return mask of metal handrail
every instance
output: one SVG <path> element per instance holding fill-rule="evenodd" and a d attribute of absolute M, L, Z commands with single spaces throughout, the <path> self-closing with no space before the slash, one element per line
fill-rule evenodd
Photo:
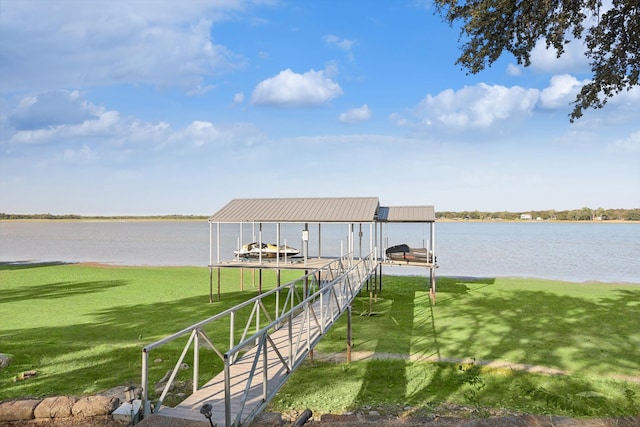
<path fill-rule="evenodd" d="M 200 337 L 226 363 L 234 364 L 238 351 L 232 358 L 228 360 L 224 351 L 217 348 L 202 328 L 214 322 L 229 317 L 229 349 L 247 347 L 252 339 L 259 339 L 256 335 L 257 331 L 265 329 L 261 326 L 260 311 L 264 313 L 268 323 L 268 328 L 277 328 L 287 316 L 282 314 L 281 310 L 287 312 L 295 312 L 301 306 L 301 302 L 313 295 L 317 294 L 316 289 L 320 289 L 322 274 L 328 274 L 331 278 L 338 274 L 344 274 L 345 268 L 351 265 L 352 254 L 348 254 L 333 261 L 328 264 L 286 284 L 263 293 L 240 304 L 199 322 L 146 346 L 142 350 L 142 373 L 141 378 L 143 407 L 145 416 L 151 412 L 151 403 L 149 399 L 149 353 L 153 350 L 184 336 L 190 335 L 154 409 L 154 413 L 159 410 L 166 395 L 176 377 L 190 347 L 193 346 L 194 359 L 193 374 L 193 394 L 198 390 L 199 360 L 198 351 Z M 236 344 L 234 337 L 236 315 L 239 311 L 250 307 L 251 311 L 240 338 L 242 345 Z M 262 301 L 269 297 L 275 297 L 275 311 L 272 317 Z M 256 332 L 248 339 L 247 335 L 255 319 Z M 286 292 L 284 304 L 280 305 L 282 292 Z M 302 298 L 297 292 L 304 285 Z M 292 309 L 286 310 L 290 304 Z"/>
<path fill-rule="evenodd" d="M 266 405 L 279 389 L 284 381 L 278 382 L 269 390 L 267 380 L 268 374 L 268 368 L 266 356 L 266 347 L 269 343 L 275 351 L 282 366 L 290 373 L 304 360 L 317 341 L 321 338 L 346 309 L 349 304 L 358 293 L 365 282 L 374 271 L 375 264 L 371 262 L 371 258 L 367 257 L 356 264 L 323 288 L 310 295 L 303 301 L 295 307 L 282 315 L 281 321 L 287 317 L 290 329 L 294 315 L 298 314 L 300 308 L 304 308 L 304 318 L 301 324 L 300 331 L 304 330 L 304 321 L 310 321 L 312 316 L 317 329 L 317 336 L 311 343 L 311 329 L 307 328 L 307 342 L 300 343 L 302 333 L 297 334 L 298 341 L 293 345 L 293 334 L 289 329 L 288 341 L 284 344 L 289 347 L 289 362 L 286 361 L 270 336 L 270 331 L 275 332 L 278 321 L 273 322 L 225 353 L 225 384 L 230 384 L 230 365 L 226 361 L 233 360 L 235 354 L 243 350 L 248 343 L 258 342 L 258 347 L 253 357 L 251 369 L 248 376 L 250 378 L 245 387 L 245 391 L 241 400 L 240 407 L 235 419 L 231 421 L 231 402 L 228 386 L 225 395 L 225 425 L 241 425 L 242 416 L 250 388 L 258 366 L 259 358 L 263 357 L 263 386 L 262 405 L 256 408 L 246 417 L 250 419 Z M 335 307 L 326 308 L 322 305 L 326 295 L 331 303 L 335 302 Z M 356 290 L 352 284 L 357 284 Z"/>

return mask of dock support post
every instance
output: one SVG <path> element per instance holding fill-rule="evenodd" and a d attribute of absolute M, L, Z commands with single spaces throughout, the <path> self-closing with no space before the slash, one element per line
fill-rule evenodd
<path fill-rule="evenodd" d="M 430 275 L 430 297 L 432 302 L 435 306 L 436 300 L 436 282 L 435 275 L 433 267 L 431 267 L 430 269 L 429 267 Z"/>
<path fill-rule="evenodd" d="M 347 320 L 347 363 L 351 362 L 352 340 L 352 305 L 350 304 L 348 305 Z"/>
<path fill-rule="evenodd" d="M 210 265 L 209 270 L 210 288 L 209 302 L 212 303 L 213 303 L 213 269 Z"/>
<path fill-rule="evenodd" d="M 221 268 L 218 268 L 217 271 L 217 293 L 218 301 L 222 300 L 221 299 Z"/>
<path fill-rule="evenodd" d="M 268 395 L 268 347 L 267 349 L 268 344 L 266 335 L 264 335 L 261 340 L 262 345 L 262 349 L 263 355 L 262 353 L 263 363 L 263 382 L 262 397 L 263 401 L 267 401 Z"/>
<path fill-rule="evenodd" d="M 193 362 L 193 376 L 192 393 L 196 393 L 199 388 L 199 358 L 200 336 L 199 331 L 196 331 L 194 335 L 193 352 L 194 361 Z"/>
<path fill-rule="evenodd" d="M 225 395 L 225 426 L 231 426 L 231 384 L 230 361 L 226 353 L 224 356 L 224 373 Z"/>
<path fill-rule="evenodd" d="M 144 417 L 148 416 L 151 412 L 151 407 L 149 399 L 148 386 L 148 352 L 143 348 L 142 355 L 142 376 L 141 380 L 142 392 L 141 401 L 142 399 L 143 413 Z"/>

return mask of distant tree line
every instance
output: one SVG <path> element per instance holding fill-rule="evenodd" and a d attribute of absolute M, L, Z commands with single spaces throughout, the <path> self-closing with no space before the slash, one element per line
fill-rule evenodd
<path fill-rule="evenodd" d="M 441 211 L 436 213 L 436 219 L 465 220 L 520 220 L 524 217 L 531 220 L 584 221 L 609 221 L 613 220 L 640 221 L 640 209 L 607 209 L 601 208 L 593 209 L 585 207 L 580 209 L 559 211 L 553 210 L 547 210 L 519 212 L 498 211 L 500 212 L 470 211 L 453 212 L 449 211 Z M 36 219 L 41 220 L 70 220 L 93 219 L 107 220 L 140 219 L 190 220 L 195 219 L 206 220 L 209 216 L 201 215 L 180 215 L 176 214 L 152 216 L 85 216 L 74 214 L 57 215 L 48 213 L 42 214 L 8 214 L 0 212 L 0 220 Z"/>
<path fill-rule="evenodd" d="M 132 219 L 160 219 L 173 220 L 200 219 L 204 220 L 208 219 L 208 216 L 188 215 L 180 215 L 176 214 L 170 215 L 144 216 L 135 216 L 131 215 L 127 216 L 85 216 L 74 214 L 67 214 L 59 215 L 47 213 L 43 214 L 9 214 L 0 212 L 0 220 L 36 219 L 41 220 L 70 220 L 93 219 L 107 220 L 111 219 L 115 220 Z"/>
<path fill-rule="evenodd" d="M 468 220 L 520 220 L 524 218 L 528 220 L 546 220 L 569 221 L 610 221 L 614 220 L 635 221 L 640 221 L 640 209 L 607 209 L 601 208 L 593 209 L 586 207 L 580 209 L 568 210 L 535 210 L 523 212 L 515 212 L 501 211 L 497 212 L 471 211 L 454 212 L 448 211 L 436 212 L 436 219 Z"/>

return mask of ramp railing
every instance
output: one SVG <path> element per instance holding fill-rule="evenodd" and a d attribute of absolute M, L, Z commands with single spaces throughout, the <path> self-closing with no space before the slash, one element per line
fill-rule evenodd
<path fill-rule="evenodd" d="M 375 269 L 374 258 L 370 257 L 354 262 L 352 255 L 348 254 L 289 283 L 273 289 L 209 318 L 194 324 L 163 339 L 142 348 L 142 398 L 145 416 L 152 412 L 149 381 L 149 359 L 151 351 L 185 337 L 187 341 L 158 399 L 153 406 L 154 413 L 159 411 L 181 368 L 190 350 L 193 351 L 193 393 L 198 392 L 200 370 L 199 349 L 203 346 L 210 348 L 223 362 L 225 372 L 251 348 L 258 346 L 257 354 L 265 353 L 268 345 L 274 350 L 289 374 L 299 365 L 322 335 L 357 294 L 365 281 Z M 290 328 L 286 351 L 272 339 L 273 333 L 285 327 Z M 205 332 L 204 327 L 229 328 L 228 339 L 213 339 Z M 293 317 L 303 315 L 304 319 L 297 331 L 293 330 Z M 271 397 L 281 385 L 273 390 L 264 390 L 265 400 Z M 225 417 L 232 417 L 227 406 L 230 398 L 226 395 Z M 255 360 L 252 372 L 256 370 L 257 362 Z M 235 419 L 240 419 L 243 409 Z M 251 417 L 258 412 L 252 411 Z"/>
<path fill-rule="evenodd" d="M 376 265 L 371 256 L 354 263 L 350 268 L 325 283 L 317 290 L 279 318 L 225 353 L 225 426 L 246 425 L 264 408 L 294 370 L 300 365 L 322 337 L 348 307 L 375 270 Z M 258 343 L 257 351 L 251 353 L 251 368 L 238 411 L 232 419 L 230 388 L 231 377 L 230 364 L 245 347 L 256 342 Z M 261 404 L 254 407 L 248 414 L 244 414 L 245 406 L 251 388 L 257 380 L 261 382 L 262 388 Z M 285 341 L 272 339 L 273 333 L 280 330 L 280 325 L 287 325 L 288 330 Z M 279 380 L 269 383 L 269 369 L 285 370 Z M 270 348 L 277 356 L 278 364 L 269 367 L 267 353 Z M 262 363 L 260 375 L 256 375 L 260 362 Z M 298 323 L 293 319 L 298 318 Z"/>

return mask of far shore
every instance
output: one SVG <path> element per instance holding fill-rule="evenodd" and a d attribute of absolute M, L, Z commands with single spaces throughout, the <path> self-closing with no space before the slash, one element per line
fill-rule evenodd
<path fill-rule="evenodd" d="M 601 224 L 605 223 L 610 224 L 640 224 L 640 221 L 626 220 L 520 220 L 516 219 L 514 220 L 492 219 L 451 219 L 444 218 L 440 219 L 437 219 L 436 222 L 478 222 L 501 223 L 574 223 L 597 224 Z"/>
<path fill-rule="evenodd" d="M 69 218 L 53 218 L 49 219 L 45 218 L 30 218 L 8 219 L 0 219 L 0 222 L 148 222 L 198 222 L 207 221 L 209 217 L 186 217 L 182 218 L 162 217 L 91 217 Z"/>
<path fill-rule="evenodd" d="M 191 217 L 151 217 L 142 216 L 138 217 L 91 217 L 69 218 L 30 218 L 8 219 L 0 219 L 0 223 L 7 222 L 207 222 L 209 217 L 201 217 L 197 216 Z M 592 224 L 640 224 L 640 221 L 630 220 L 530 220 L 522 220 L 516 219 L 512 220 L 494 219 L 460 219 L 438 218 L 435 222 L 470 223 L 555 223 L 564 224 L 569 223 Z"/>

